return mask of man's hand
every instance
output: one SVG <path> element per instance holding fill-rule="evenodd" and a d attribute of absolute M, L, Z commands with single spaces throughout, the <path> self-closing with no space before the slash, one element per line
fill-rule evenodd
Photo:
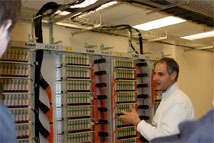
<path fill-rule="evenodd" d="M 139 125 L 137 124 L 141 121 L 138 114 L 135 109 L 135 108 L 130 105 L 131 112 L 121 111 L 124 115 L 119 116 L 119 118 L 120 118 L 126 122 L 130 123 L 134 125 Z"/>

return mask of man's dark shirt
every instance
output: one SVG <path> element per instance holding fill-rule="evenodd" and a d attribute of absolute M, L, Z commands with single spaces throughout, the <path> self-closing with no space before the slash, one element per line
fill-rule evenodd
<path fill-rule="evenodd" d="M 1 102 L 0 100 L 0 143 L 16 143 L 16 133 L 14 120 L 11 113 L 8 109 L 8 108 L 4 106 Z M 1 93 L 1 86 L 0 88 L 0 95 Z"/>

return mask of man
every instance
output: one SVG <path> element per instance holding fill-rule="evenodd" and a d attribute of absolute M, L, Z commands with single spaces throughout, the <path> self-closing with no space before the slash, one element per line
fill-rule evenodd
<path fill-rule="evenodd" d="M 7 48 L 8 43 L 9 39 L 10 41 L 11 31 L 14 26 L 16 21 L 17 15 L 19 13 L 21 6 L 21 0 L 0 0 L 0 57 L 3 55 Z M 0 143 L 12 143 L 16 142 L 16 134 L 14 122 L 13 118 L 10 112 L 6 107 L 2 105 L 2 104 L 0 100 Z M 1 93 L 1 84 L 0 86 L 0 95 Z"/>
<path fill-rule="evenodd" d="M 156 138 L 150 141 L 153 143 L 176 143 L 180 142 L 187 143 L 214 143 L 214 103 L 214 97 L 213 95 L 212 105 L 213 105 L 212 109 L 207 112 L 207 113 L 197 120 L 185 121 L 179 124 L 179 134 L 172 135 L 163 137 Z"/>
<path fill-rule="evenodd" d="M 213 108 L 207 112 L 207 113 L 197 120 L 185 121 L 179 124 L 179 134 L 172 135 L 163 137 L 156 138 L 152 140 L 151 139 L 151 143 L 214 143 L 214 108 Z"/>
<path fill-rule="evenodd" d="M 143 120 L 140 120 L 139 116 L 136 111 L 133 107 L 129 107 L 131 108 L 131 112 L 124 112 L 126 111 L 121 112 L 125 115 L 120 116 L 120 118 L 127 122 L 131 123 L 137 126 L 137 130 L 141 133 L 141 135 L 149 141 L 153 139 L 153 138 L 170 135 L 175 134 L 179 132 L 178 127 L 178 125 L 181 121 L 194 118 L 194 110 L 191 102 L 187 95 L 178 88 L 177 81 L 179 73 L 179 67 L 175 60 L 170 58 L 163 58 L 156 64 L 155 68 L 153 81 L 154 79 L 156 91 L 157 90 L 162 91 L 162 99 L 153 119 L 152 124 L 152 125 L 148 123 Z"/>

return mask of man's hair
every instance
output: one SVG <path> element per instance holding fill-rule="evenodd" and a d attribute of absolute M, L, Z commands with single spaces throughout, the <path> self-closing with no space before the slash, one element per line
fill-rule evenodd
<path fill-rule="evenodd" d="M 9 30 L 9 32 L 11 31 L 15 24 L 18 16 L 20 12 L 21 6 L 21 0 L 0 0 L 0 26 L 2 26 L 5 22 L 6 24 L 7 20 L 11 20 L 12 21 L 12 25 Z"/>
<path fill-rule="evenodd" d="M 175 79 L 177 81 L 179 74 L 179 66 L 175 60 L 171 58 L 163 58 L 159 60 L 158 63 L 166 63 L 167 67 L 167 72 L 171 75 L 174 71 L 178 74 L 177 75 Z"/>

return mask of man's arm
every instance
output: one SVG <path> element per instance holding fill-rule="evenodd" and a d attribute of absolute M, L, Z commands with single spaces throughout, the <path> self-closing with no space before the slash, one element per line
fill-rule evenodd
<path fill-rule="evenodd" d="M 162 136 L 170 135 L 178 133 L 178 124 L 182 121 L 186 119 L 187 119 L 188 114 L 188 110 L 184 103 L 178 103 L 176 104 L 171 105 L 165 109 L 168 109 L 166 110 L 165 110 L 161 117 L 160 121 L 157 126 L 158 127 L 155 127 L 148 123 L 143 120 L 141 121 L 136 111 L 132 106 L 131 108 L 131 112 L 121 112 L 125 115 L 120 116 L 120 118 L 132 124 L 137 125 L 137 129 L 146 139 L 150 141 L 151 139 Z"/>
<path fill-rule="evenodd" d="M 122 111 L 122 113 L 125 115 L 121 115 L 119 118 L 123 119 L 124 121 L 137 126 L 139 122 L 140 124 L 141 121 L 139 117 L 139 115 L 136 111 L 134 107 L 130 106 L 131 112 Z"/>
<path fill-rule="evenodd" d="M 160 122 L 158 123 L 157 127 L 152 126 L 144 121 L 139 123 L 138 127 L 137 125 L 137 130 L 148 140 L 150 140 L 157 137 L 165 136 L 169 135 L 176 134 L 179 132 L 178 128 L 178 124 L 183 121 L 187 119 L 189 119 L 189 110 L 185 103 L 177 103 L 171 105 L 164 110 L 164 112 L 161 116 Z"/>

